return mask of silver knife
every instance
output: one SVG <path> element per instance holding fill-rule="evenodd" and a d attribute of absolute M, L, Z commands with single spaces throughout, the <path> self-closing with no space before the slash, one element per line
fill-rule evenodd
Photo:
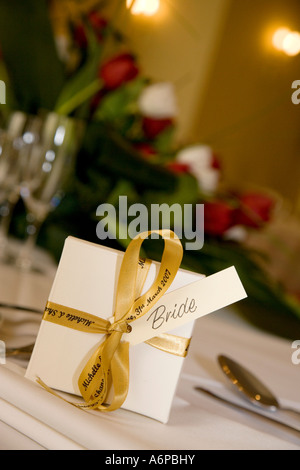
<path fill-rule="evenodd" d="M 300 428 L 297 428 L 271 417 L 261 413 L 253 409 L 248 408 L 233 402 L 220 396 L 209 390 L 199 386 L 195 386 L 197 387 L 194 387 L 196 391 L 204 393 L 212 398 L 216 399 L 222 402 L 227 405 L 229 405 L 235 408 L 243 411 L 258 416 L 274 423 L 274 422 L 291 430 L 296 431 L 300 434 Z"/>

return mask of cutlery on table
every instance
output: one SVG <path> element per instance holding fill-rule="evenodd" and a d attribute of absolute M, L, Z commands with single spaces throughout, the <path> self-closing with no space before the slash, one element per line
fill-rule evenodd
<path fill-rule="evenodd" d="M 247 407 L 238 404 L 219 395 L 209 390 L 199 386 L 196 386 L 195 389 L 197 391 L 205 394 L 212 398 L 216 399 L 222 402 L 223 404 L 228 405 L 236 409 L 247 413 L 253 415 L 255 415 L 282 426 L 290 430 L 300 432 L 300 427 L 293 426 L 287 423 L 273 417 L 274 416 L 269 416 L 258 411 L 258 409 L 251 409 Z"/>
<path fill-rule="evenodd" d="M 295 414 L 299 417 L 300 415 L 300 411 L 282 406 L 274 395 L 265 384 L 264 384 L 248 370 L 234 360 L 223 355 L 218 355 L 218 361 L 224 374 L 230 381 L 250 402 L 258 406 L 262 409 L 265 409 L 273 412 L 279 410 L 291 412 Z"/>
<path fill-rule="evenodd" d="M 5 351 L 6 356 L 10 357 L 15 356 L 20 356 L 28 358 L 31 356 L 34 346 L 34 344 L 30 344 L 25 346 L 13 348 L 7 348 Z"/>

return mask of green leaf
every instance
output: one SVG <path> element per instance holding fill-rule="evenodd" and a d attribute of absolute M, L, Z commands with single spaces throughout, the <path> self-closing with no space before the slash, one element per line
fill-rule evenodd
<path fill-rule="evenodd" d="M 82 77 L 75 77 L 79 80 L 73 80 L 75 81 L 69 84 L 73 86 L 69 86 L 65 97 L 63 94 L 60 98 L 59 102 L 56 106 L 55 111 L 59 114 L 68 115 L 75 111 L 80 106 L 84 104 L 91 98 L 100 90 L 102 86 L 101 82 L 97 79 L 88 84 L 82 88 L 78 88 L 79 84 L 82 80 L 81 81 Z M 73 89 L 73 95 L 71 90 L 71 89 Z M 67 97 L 68 93 L 70 97 Z"/>
<path fill-rule="evenodd" d="M 55 107 L 56 111 L 61 114 L 69 114 L 71 113 L 82 104 L 83 104 L 100 90 L 102 86 L 101 80 L 97 78 L 97 72 L 99 65 L 102 49 L 100 43 L 97 48 L 93 46 L 93 52 L 89 57 L 84 66 L 71 78 L 68 81 L 62 90 Z"/>
<path fill-rule="evenodd" d="M 106 202 L 118 207 L 119 201 L 119 197 L 122 196 L 126 196 L 131 203 L 136 202 L 138 196 L 136 192 L 132 183 L 131 183 L 127 180 L 120 180 L 113 189 L 108 197 Z"/>
<path fill-rule="evenodd" d="M 137 110 L 137 100 L 140 94 L 147 82 L 146 78 L 140 77 L 121 86 L 117 89 L 104 96 L 99 106 L 94 115 L 94 119 L 109 122 L 113 122 L 129 114 L 134 114 Z"/>
<path fill-rule="evenodd" d="M 174 125 L 170 125 L 162 132 L 155 138 L 154 145 L 158 153 L 165 154 L 170 154 L 173 150 L 174 141 L 175 127 Z"/>
<path fill-rule="evenodd" d="M 184 204 L 193 204 L 197 201 L 198 197 L 198 184 L 195 178 L 191 174 L 186 173 L 177 176 L 173 188 L 173 190 L 163 191 L 146 191 L 143 200 L 147 206 L 154 203 L 159 204 L 166 203 L 170 205 L 175 203 Z"/>
<path fill-rule="evenodd" d="M 153 165 L 141 158 L 139 154 L 126 139 L 112 128 L 101 123 L 93 121 L 89 123 L 85 135 L 83 146 L 79 156 L 79 160 L 84 163 L 83 167 L 89 165 L 97 171 L 102 172 L 116 181 L 122 179 L 126 179 L 136 185 L 137 191 L 145 191 L 150 188 L 157 190 L 172 191 L 176 182 L 176 177 L 164 168 L 158 165 Z"/>
<path fill-rule="evenodd" d="M 3 56 L 10 79 L 10 83 L 16 99 L 16 107 L 27 112 L 35 113 L 41 108 L 53 110 L 55 103 L 65 81 L 64 68 L 58 57 L 48 12 L 48 4 L 46 0 L 12 0 L 0 2 L 0 43 Z"/>

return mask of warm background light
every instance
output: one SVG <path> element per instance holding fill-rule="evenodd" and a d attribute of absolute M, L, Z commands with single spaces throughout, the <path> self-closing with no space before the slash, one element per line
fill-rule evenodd
<path fill-rule="evenodd" d="M 273 46 L 278 50 L 283 50 L 283 43 L 285 38 L 290 32 L 291 31 L 287 28 L 284 27 L 277 29 L 273 35 L 272 40 Z"/>
<path fill-rule="evenodd" d="M 131 8 L 131 13 L 135 15 L 142 14 L 147 16 L 151 16 L 155 14 L 158 10 L 160 6 L 160 0 L 127 0 L 126 2 L 127 8 Z"/>
<path fill-rule="evenodd" d="M 271 187 L 300 211 L 299 181 L 300 177 L 299 150 L 299 116 L 300 104 L 296 105 L 290 100 L 294 90 L 290 86 L 299 76 L 299 55 L 292 57 L 283 52 L 282 45 L 284 37 L 293 32 L 300 31 L 300 0 L 259 0 L 259 15 L 253 6 L 254 0 L 161 0 L 159 11 L 151 17 L 133 15 L 130 8 L 135 1 L 110 0 L 106 3 L 107 15 L 115 18 L 116 24 L 133 46 L 143 74 L 158 82 L 171 82 L 174 86 L 178 108 L 176 142 L 201 142 L 210 144 L 222 160 L 224 177 L 227 185 L 235 188 L 251 185 Z M 282 33 L 274 34 L 281 28 L 285 30 L 279 46 L 275 47 L 276 42 Z M 119 13 L 115 17 L 115 11 L 120 4 Z"/>
<path fill-rule="evenodd" d="M 282 51 L 289 56 L 294 56 L 300 53 L 300 33 L 295 31 L 291 31 L 287 28 L 284 27 L 277 29 L 273 35 L 272 40 L 273 45 L 277 50 Z"/>
<path fill-rule="evenodd" d="M 283 43 L 283 50 L 286 54 L 290 56 L 294 56 L 300 53 L 300 33 L 296 32 L 291 32 L 284 38 Z"/>

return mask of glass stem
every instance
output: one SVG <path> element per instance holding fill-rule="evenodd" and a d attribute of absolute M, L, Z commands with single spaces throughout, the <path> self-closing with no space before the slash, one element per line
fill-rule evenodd
<path fill-rule="evenodd" d="M 35 248 L 38 236 L 42 223 L 42 222 L 35 219 L 33 223 L 32 221 L 27 227 L 27 238 L 23 244 L 20 251 L 19 255 L 16 261 L 17 267 L 25 271 L 29 271 L 32 267 L 33 261 L 33 252 Z"/>
<path fill-rule="evenodd" d="M 7 251 L 8 237 L 9 230 L 12 218 L 12 215 L 15 204 L 9 201 L 8 200 L 2 208 L 2 216 L 0 224 L 0 260 L 1 260 L 5 259 L 8 255 Z"/>

